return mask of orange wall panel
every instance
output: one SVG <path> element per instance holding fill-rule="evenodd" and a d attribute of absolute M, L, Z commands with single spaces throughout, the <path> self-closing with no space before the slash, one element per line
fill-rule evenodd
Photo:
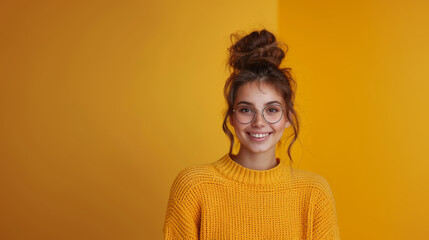
<path fill-rule="evenodd" d="M 0 239 L 161 239 L 164 219 L 170 187 L 177 172 L 189 165 L 216 160 L 228 151 L 228 141 L 221 128 L 224 105 L 222 90 L 227 74 L 225 64 L 230 33 L 240 30 L 248 31 L 261 25 L 277 31 L 277 1 L 271 1 L 175 1 L 160 1 L 74 1 L 70 2 L 46 1 L 8 1 L 0 3 L 0 184 L 1 190 Z"/>

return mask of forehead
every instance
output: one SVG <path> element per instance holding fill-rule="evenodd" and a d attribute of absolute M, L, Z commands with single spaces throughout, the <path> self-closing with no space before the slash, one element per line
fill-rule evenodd
<path fill-rule="evenodd" d="M 277 101 L 284 105 L 284 100 L 274 88 L 272 85 L 265 82 L 258 82 L 254 81 L 254 82 L 247 83 L 239 87 L 235 100 L 235 104 L 236 103 L 243 101 L 249 102 L 256 106 L 260 105 L 261 106 L 268 102 Z"/>

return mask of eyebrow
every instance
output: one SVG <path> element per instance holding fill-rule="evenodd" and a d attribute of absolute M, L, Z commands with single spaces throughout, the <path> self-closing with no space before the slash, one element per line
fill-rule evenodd
<path fill-rule="evenodd" d="M 243 104 L 250 105 L 254 106 L 255 105 L 251 103 L 246 101 L 241 101 L 236 104 L 238 105 Z M 264 104 L 266 105 L 270 105 L 276 103 L 280 105 L 282 104 L 278 101 L 271 101 Z"/>

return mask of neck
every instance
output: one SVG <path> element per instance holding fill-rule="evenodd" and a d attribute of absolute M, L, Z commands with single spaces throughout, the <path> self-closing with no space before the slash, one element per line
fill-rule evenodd
<path fill-rule="evenodd" d="M 278 163 L 275 156 L 275 148 L 272 149 L 268 151 L 260 153 L 257 153 L 251 152 L 246 149 L 242 147 L 241 147 L 238 153 L 234 159 L 234 161 L 243 166 L 244 167 L 255 170 L 267 170 L 273 168 L 278 165 Z"/>

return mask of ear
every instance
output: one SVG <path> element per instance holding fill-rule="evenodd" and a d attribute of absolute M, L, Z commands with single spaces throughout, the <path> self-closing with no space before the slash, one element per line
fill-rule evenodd
<path fill-rule="evenodd" d="M 285 128 L 287 128 L 291 125 L 290 120 L 289 122 L 286 118 Z M 292 116 L 290 112 L 288 112 L 289 119 L 292 119 Z"/>

